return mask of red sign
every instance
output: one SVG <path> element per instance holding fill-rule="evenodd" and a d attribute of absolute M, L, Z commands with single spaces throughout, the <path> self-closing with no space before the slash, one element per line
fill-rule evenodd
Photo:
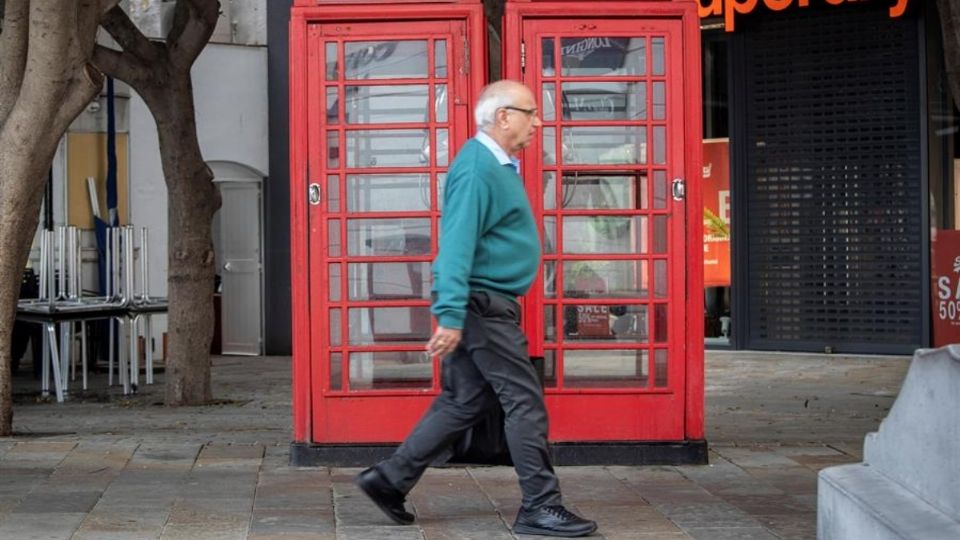
<path fill-rule="evenodd" d="M 731 282 L 730 249 L 730 216 L 729 139 L 712 139 L 703 141 L 703 180 L 702 184 L 704 209 L 704 283 L 707 287 L 729 286 Z"/>
<path fill-rule="evenodd" d="M 960 230 L 935 230 L 931 240 L 933 265 L 932 272 L 932 296 L 933 346 L 938 347 L 950 344 L 960 343 Z"/>

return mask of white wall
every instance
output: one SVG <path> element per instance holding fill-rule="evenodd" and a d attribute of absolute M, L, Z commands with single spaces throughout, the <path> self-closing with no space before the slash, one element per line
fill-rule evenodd
<path fill-rule="evenodd" d="M 198 132 L 202 153 L 207 161 L 228 161 L 244 164 L 268 177 L 267 52 L 266 47 L 256 47 L 210 44 L 198 59 L 193 70 Z M 130 205 L 133 224 L 138 227 L 146 226 L 149 230 L 150 293 L 155 296 L 167 296 L 167 200 L 155 123 L 143 99 L 134 94 L 130 100 L 130 160 L 131 176 Z M 159 333 L 167 330 L 165 317 L 155 317 L 154 334 L 157 338 L 156 347 L 160 347 Z"/>

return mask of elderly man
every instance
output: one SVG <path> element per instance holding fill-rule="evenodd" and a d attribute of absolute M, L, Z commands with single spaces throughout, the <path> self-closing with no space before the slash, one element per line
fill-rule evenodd
<path fill-rule="evenodd" d="M 404 509 L 405 498 L 434 458 L 438 457 L 494 407 L 503 407 L 506 439 L 522 491 L 522 505 L 513 527 L 515 533 L 571 537 L 588 535 L 596 530 L 596 523 L 579 517 L 562 507 L 558 480 L 550 463 L 547 445 L 547 417 L 542 391 L 526 350 L 526 340 L 520 328 L 518 296 L 527 293 L 540 265 L 539 235 L 519 172 L 518 154 L 529 144 L 541 123 L 533 93 L 519 82 L 504 80 L 485 87 L 474 110 L 480 132 L 465 144 L 450 167 L 445 191 L 439 253 L 435 261 L 432 311 L 439 325 L 426 347 L 430 354 L 442 356 L 442 391 L 410 435 L 391 457 L 357 475 L 356 483 L 391 519 L 401 524 L 411 524 L 415 517 Z"/>

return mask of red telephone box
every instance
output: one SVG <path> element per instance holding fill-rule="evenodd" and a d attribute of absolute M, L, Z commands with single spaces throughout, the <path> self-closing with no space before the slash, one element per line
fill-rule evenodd
<path fill-rule="evenodd" d="M 699 30 L 694 1 L 506 2 L 502 52 L 505 77 L 525 81 L 539 97 L 544 128 L 523 157 L 523 174 L 535 213 L 543 226 L 544 265 L 531 293 L 522 300 L 531 357 L 542 366 L 555 453 L 569 444 L 615 449 L 615 453 L 591 452 L 590 462 L 704 461 L 701 237 L 699 207 Z M 456 150 L 474 133 L 472 106 L 486 80 L 486 26 L 480 1 L 340 3 L 295 1 L 291 25 L 291 180 L 294 323 L 294 462 L 365 463 L 403 439 L 439 391 L 439 361 L 421 352 L 435 325 L 429 315 L 430 263 L 435 255 L 445 172 Z"/>

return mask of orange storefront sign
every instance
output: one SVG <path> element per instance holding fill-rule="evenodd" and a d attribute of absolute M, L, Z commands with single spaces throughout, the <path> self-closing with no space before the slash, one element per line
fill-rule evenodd
<path fill-rule="evenodd" d="M 703 144 L 703 180 L 702 185 L 704 209 L 704 285 L 708 287 L 729 286 L 731 282 L 730 247 L 730 218 L 729 139 L 706 139 Z"/>
<path fill-rule="evenodd" d="M 731 32 L 735 30 L 734 16 L 748 14 L 762 6 L 772 11 L 782 11 L 792 7 L 804 8 L 809 7 L 811 0 L 704 0 L 699 0 L 698 13 L 701 18 L 723 16 L 725 30 Z M 907 7 L 909 0 L 878 0 L 892 3 L 889 11 L 890 17 L 895 18 L 903 15 Z M 819 2 L 836 6 L 847 4 L 863 3 L 872 0 L 812 0 L 814 3 Z"/>

